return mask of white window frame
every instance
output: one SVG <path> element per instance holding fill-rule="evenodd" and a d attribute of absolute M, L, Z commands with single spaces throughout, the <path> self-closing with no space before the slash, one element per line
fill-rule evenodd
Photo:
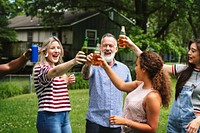
<path fill-rule="evenodd" d="M 88 45 L 90 46 L 94 46 L 95 48 L 96 43 L 95 45 L 97 36 L 97 30 L 91 29 L 86 29 L 85 32 L 85 36 L 89 37 L 88 38 Z M 93 34 L 95 35 L 92 35 Z"/>

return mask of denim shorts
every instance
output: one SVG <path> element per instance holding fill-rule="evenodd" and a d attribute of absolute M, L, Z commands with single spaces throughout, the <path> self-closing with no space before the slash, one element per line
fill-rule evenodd
<path fill-rule="evenodd" d="M 69 112 L 66 111 L 62 112 L 54 112 L 40 111 L 42 112 L 38 112 L 37 121 L 36 125 L 38 133 L 70 133 L 72 132 L 71 129 L 70 121 L 69 116 Z"/>

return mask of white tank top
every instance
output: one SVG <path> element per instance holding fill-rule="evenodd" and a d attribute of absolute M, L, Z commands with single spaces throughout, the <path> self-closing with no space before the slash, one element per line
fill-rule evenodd
<path fill-rule="evenodd" d="M 123 117 L 127 119 L 142 123 L 146 123 L 147 122 L 146 113 L 143 107 L 143 101 L 146 95 L 152 91 L 156 91 L 155 90 L 151 88 L 149 89 L 143 89 L 144 82 L 143 84 L 142 82 L 136 89 L 129 93 L 126 97 L 124 106 Z M 135 130 L 123 125 L 122 129 L 122 133 L 136 133 L 133 131 Z"/>

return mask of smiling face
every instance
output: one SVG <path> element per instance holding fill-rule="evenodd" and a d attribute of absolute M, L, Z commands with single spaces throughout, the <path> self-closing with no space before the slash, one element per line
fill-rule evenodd
<path fill-rule="evenodd" d="M 114 60 L 113 60 L 115 56 L 115 54 L 117 51 L 118 50 L 117 43 L 116 39 L 112 36 L 106 36 L 104 37 L 103 38 L 100 46 L 101 52 L 101 54 L 105 59 L 108 63 L 113 64 Z"/>
<path fill-rule="evenodd" d="M 200 68 L 200 53 L 198 49 L 197 48 L 197 47 L 196 43 L 192 43 L 190 46 L 188 53 L 188 59 L 189 63 L 193 64 L 198 68 Z"/>
<path fill-rule="evenodd" d="M 49 47 L 47 49 L 46 53 L 48 56 L 46 58 L 50 65 L 56 65 L 54 64 L 58 63 L 61 53 L 61 48 L 60 44 L 56 41 L 53 41 Z"/>

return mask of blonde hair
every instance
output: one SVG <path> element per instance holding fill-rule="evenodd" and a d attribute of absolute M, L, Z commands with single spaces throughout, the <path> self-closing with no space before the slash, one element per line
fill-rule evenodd
<path fill-rule="evenodd" d="M 62 59 L 64 55 L 64 50 L 62 45 L 60 41 L 56 36 L 53 36 L 44 41 L 42 47 L 41 46 L 41 51 L 39 55 L 39 59 L 38 63 L 40 64 L 44 64 L 42 65 L 47 64 L 48 64 L 48 63 L 45 56 L 47 55 L 45 55 L 47 51 L 47 50 L 55 40 L 56 41 L 59 43 L 61 49 L 61 53 L 58 61 L 55 65 L 57 65 L 63 63 L 63 59 Z"/>

